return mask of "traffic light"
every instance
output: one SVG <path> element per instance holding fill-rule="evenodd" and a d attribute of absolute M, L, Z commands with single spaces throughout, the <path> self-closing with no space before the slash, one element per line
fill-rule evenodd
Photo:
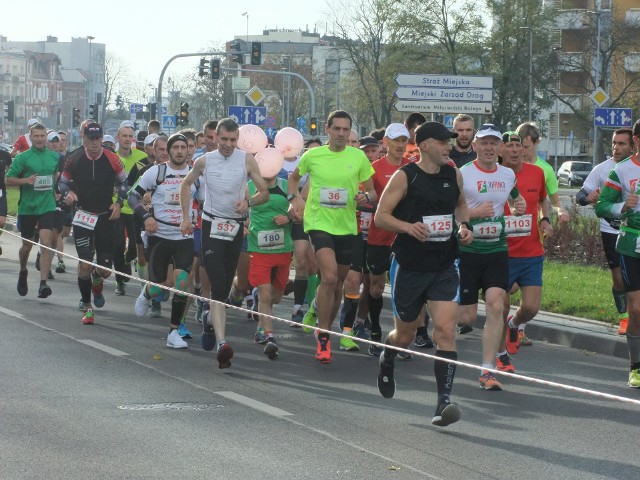
<path fill-rule="evenodd" d="M 313 116 L 310 120 L 309 129 L 310 135 L 314 136 L 318 135 L 318 127 L 317 118 Z"/>
<path fill-rule="evenodd" d="M 211 69 L 210 71 L 212 80 L 219 80 L 220 78 L 220 60 L 218 59 L 212 59 L 211 62 Z"/>
<path fill-rule="evenodd" d="M 7 121 L 11 122 L 15 122 L 15 104 L 14 100 L 10 100 L 10 101 L 5 102 L 5 117 Z"/>
<path fill-rule="evenodd" d="M 75 128 L 79 127 L 81 123 L 80 114 L 80 110 L 77 108 L 73 108 L 72 111 L 72 127 Z"/>
<path fill-rule="evenodd" d="M 154 119 L 156 116 L 156 104 L 155 102 L 151 102 L 146 104 L 146 107 L 148 111 L 150 119 L 149 117 L 147 120 Z"/>
<path fill-rule="evenodd" d="M 89 107 L 89 118 L 96 120 L 97 110 L 97 105 L 95 104 L 90 104 Z"/>
<path fill-rule="evenodd" d="M 207 71 L 207 65 L 208 61 L 206 59 L 202 58 L 201 57 L 200 61 L 198 73 L 200 77 L 204 77 L 206 75 Z"/>
<path fill-rule="evenodd" d="M 121 95 L 117 95 L 115 102 L 116 106 L 117 107 L 119 108 L 124 105 L 122 104 L 124 103 Z"/>
<path fill-rule="evenodd" d="M 252 42 L 251 47 L 251 55 L 250 64 L 253 66 L 259 66 L 261 65 L 262 55 L 262 46 L 261 42 Z"/>
<path fill-rule="evenodd" d="M 180 117 L 179 119 L 182 126 L 187 125 L 189 121 L 188 114 L 189 116 L 189 104 L 187 103 L 182 103 L 180 109 Z"/>
<path fill-rule="evenodd" d="M 244 56 L 241 52 L 240 54 L 241 48 L 239 41 L 235 41 L 230 43 L 230 50 L 232 54 L 232 60 L 230 60 L 234 63 L 237 63 L 241 65 L 244 63 Z"/>

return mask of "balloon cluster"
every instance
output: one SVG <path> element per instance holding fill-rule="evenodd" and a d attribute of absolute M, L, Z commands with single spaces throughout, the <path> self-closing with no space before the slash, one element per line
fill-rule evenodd
<path fill-rule="evenodd" d="M 274 140 L 274 147 L 269 147 L 267 135 L 260 127 L 253 125 L 242 125 L 239 130 L 238 148 L 254 155 L 259 166 L 261 174 L 264 178 L 274 178 L 283 167 L 285 160 L 294 161 L 304 147 L 304 140 L 302 134 L 296 129 L 289 127 L 285 127 L 278 132 Z"/>

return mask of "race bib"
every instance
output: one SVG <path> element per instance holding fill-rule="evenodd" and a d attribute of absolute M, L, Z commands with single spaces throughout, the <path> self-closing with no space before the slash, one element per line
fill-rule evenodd
<path fill-rule="evenodd" d="M 258 241 L 258 247 L 265 250 L 282 248 L 284 245 L 285 236 L 284 233 L 284 229 L 273 229 L 275 230 L 259 231 L 257 239 Z"/>
<path fill-rule="evenodd" d="M 347 204 L 348 198 L 348 190 L 345 188 L 340 188 L 320 187 L 320 204 L 322 207 L 335 208 L 345 208 Z"/>
<path fill-rule="evenodd" d="M 214 238 L 229 241 L 233 240 L 236 236 L 238 232 L 240 227 L 240 223 L 234 220 L 226 219 L 212 219 L 211 225 L 210 238 Z"/>
<path fill-rule="evenodd" d="M 473 225 L 473 239 L 484 242 L 494 242 L 499 240 L 502 232 L 502 224 L 499 222 L 484 222 L 478 223 Z"/>
<path fill-rule="evenodd" d="M 432 242 L 441 242 L 449 240 L 453 231 L 453 216 L 450 214 L 446 215 L 441 215 L 423 216 L 423 222 L 428 228 L 429 233 L 427 241 Z"/>
<path fill-rule="evenodd" d="M 505 232 L 507 237 L 519 237 L 530 236 L 532 227 L 532 214 L 526 214 L 521 216 L 512 216 L 514 215 L 505 216 Z"/>
<path fill-rule="evenodd" d="M 164 193 L 164 203 L 170 205 L 179 205 L 180 203 L 180 191 L 178 190 L 165 190 Z"/>
<path fill-rule="evenodd" d="M 43 176 L 36 176 L 35 182 L 32 188 L 36 191 L 45 191 L 52 190 L 53 186 L 53 176 L 49 175 Z"/>
<path fill-rule="evenodd" d="M 368 231 L 370 227 L 373 217 L 373 213 L 371 212 L 360 212 L 359 225 L 360 230 L 364 233 Z"/>
<path fill-rule="evenodd" d="M 94 230 L 98 220 L 98 215 L 83 211 L 84 210 L 77 210 L 72 221 L 72 225 L 84 228 L 90 230 Z"/>

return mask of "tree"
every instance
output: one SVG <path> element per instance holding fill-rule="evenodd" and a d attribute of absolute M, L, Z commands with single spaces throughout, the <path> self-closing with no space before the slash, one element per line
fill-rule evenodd
<path fill-rule="evenodd" d="M 122 93 L 125 87 L 130 80 L 127 64 L 119 57 L 108 52 L 105 57 L 98 62 L 104 66 L 103 75 L 105 86 L 105 91 L 100 108 L 101 110 L 101 118 L 103 122 L 107 121 L 110 115 L 107 107 L 117 95 Z"/>

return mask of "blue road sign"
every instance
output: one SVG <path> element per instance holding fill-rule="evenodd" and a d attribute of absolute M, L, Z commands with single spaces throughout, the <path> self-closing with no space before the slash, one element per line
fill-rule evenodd
<path fill-rule="evenodd" d="M 443 119 L 443 122 L 445 126 L 449 129 L 452 129 L 453 127 L 453 121 L 455 117 L 456 116 L 450 115 L 445 115 Z"/>
<path fill-rule="evenodd" d="M 165 128 L 169 129 L 176 128 L 176 116 L 174 115 L 162 115 L 162 127 Z"/>
<path fill-rule="evenodd" d="M 266 107 L 242 106 L 228 106 L 228 116 L 233 119 L 239 124 L 251 124 L 261 126 L 265 125 L 267 109 Z"/>
<path fill-rule="evenodd" d="M 143 112 L 144 105 L 143 104 L 135 103 L 131 103 L 130 106 L 130 113 L 134 114 L 139 112 Z"/>
<path fill-rule="evenodd" d="M 596 126 L 620 128 L 625 127 L 632 127 L 632 108 L 596 108 L 594 116 L 594 125 Z"/>

